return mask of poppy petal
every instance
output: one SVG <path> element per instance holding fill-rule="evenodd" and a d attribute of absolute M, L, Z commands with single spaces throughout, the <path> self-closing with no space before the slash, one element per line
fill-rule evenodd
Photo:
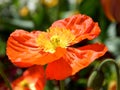
<path fill-rule="evenodd" d="M 94 22 L 91 17 L 84 15 L 79 14 L 77 15 L 71 16 L 71 17 L 63 19 L 64 20 L 59 20 L 53 23 L 50 28 L 58 27 L 62 28 L 66 28 L 70 30 L 71 30 L 71 31 L 76 37 L 75 42 L 74 40 L 73 44 L 76 43 L 77 43 L 85 39 L 87 39 L 91 40 L 95 38 L 99 35 L 100 31 L 100 29 L 98 25 L 98 23 Z"/>
<path fill-rule="evenodd" d="M 32 67 L 26 70 L 21 77 L 20 77 L 14 81 L 12 82 L 12 86 L 13 90 L 44 90 L 45 82 L 46 84 L 45 74 L 44 70 L 42 66 L 32 66 Z"/>
<path fill-rule="evenodd" d="M 51 79 L 50 80 L 54 79 L 58 80 L 62 80 L 66 78 L 71 75 L 72 71 L 72 69 L 67 61 L 66 61 L 62 58 L 60 58 L 60 59 L 48 64 L 46 68 L 46 75 L 47 79 Z"/>
<path fill-rule="evenodd" d="M 13 63 L 18 66 L 21 67 L 27 67 L 31 66 L 35 64 L 39 65 L 43 65 L 47 63 L 51 62 L 57 59 L 63 55 L 63 53 L 59 53 L 59 51 L 65 52 L 65 49 L 59 48 L 57 48 L 55 53 L 52 54 L 52 53 L 43 52 L 39 47 L 36 42 L 36 39 L 41 32 L 39 31 L 28 32 L 23 30 L 16 30 L 16 31 L 12 33 L 8 39 L 7 44 L 7 54 L 9 58 L 12 62 Z"/>
<path fill-rule="evenodd" d="M 66 78 L 70 76 L 75 74 L 76 73 L 80 70 L 86 67 L 96 59 L 103 55 L 104 55 L 107 50 L 108 49 L 104 46 L 106 45 L 96 43 L 96 44 L 87 45 L 76 49 L 77 48 L 70 48 L 72 47 L 67 48 L 67 52 L 66 55 L 59 60 L 53 62 L 48 64 L 47 68 L 46 69 L 46 76 L 48 79 L 52 79 L 61 80 Z"/>
<path fill-rule="evenodd" d="M 36 31 L 30 33 L 26 31 L 22 30 L 16 30 L 16 31 L 12 33 L 8 39 L 7 44 L 7 54 L 9 58 L 12 62 L 18 66 L 23 67 L 27 67 L 33 65 L 33 64 L 29 62 L 25 62 L 26 60 L 29 61 L 27 60 L 31 61 L 31 59 L 35 59 L 39 54 L 37 56 L 37 54 L 39 51 L 38 47 L 35 42 L 35 39 L 40 32 Z"/>

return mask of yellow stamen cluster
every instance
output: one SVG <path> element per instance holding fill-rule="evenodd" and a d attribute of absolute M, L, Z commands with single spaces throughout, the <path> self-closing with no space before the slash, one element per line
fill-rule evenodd
<path fill-rule="evenodd" d="M 46 52 L 54 53 L 56 48 L 58 47 L 65 48 L 68 46 L 69 46 L 69 44 L 73 41 L 75 37 L 71 32 L 70 30 L 62 28 L 51 28 L 46 31 L 48 32 L 44 32 L 39 35 L 36 41 L 37 41 L 38 45 Z"/>
<path fill-rule="evenodd" d="M 35 84 L 33 83 L 27 83 L 29 82 L 25 79 L 26 80 L 22 80 L 19 84 L 18 82 L 18 86 L 14 88 L 16 89 L 14 90 L 24 90 L 26 89 L 29 90 L 27 89 L 32 90 L 37 90 L 35 88 Z"/>

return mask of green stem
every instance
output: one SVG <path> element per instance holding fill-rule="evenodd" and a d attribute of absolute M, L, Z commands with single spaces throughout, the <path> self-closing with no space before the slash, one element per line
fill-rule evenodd
<path fill-rule="evenodd" d="M 101 70 L 104 65 L 109 62 L 112 64 L 116 65 L 115 66 L 117 77 L 117 89 L 115 90 L 120 90 L 120 78 L 119 74 L 120 76 L 119 67 L 118 65 L 114 60 L 110 59 L 106 59 L 108 60 L 104 60 L 99 66 L 97 70 L 99 70 L 97 71 Z"/>
<path fill-rule="evenodd" d="M 65 87 L 64 80 L 60 80 L 60 90 L 65 90 Z"/>
<path fill-rule="evenodd" d="M 12 89 L 11 85 L 8 79 L 7 78 L 7 77 L 2 69 L 3 69 L 2 66 L 3 66 L 1 62 L 0 63 L 0 74 L 2 78 L 3 78 L 6 85 L 9 89 L 9 90 L 13 90 Z"/>

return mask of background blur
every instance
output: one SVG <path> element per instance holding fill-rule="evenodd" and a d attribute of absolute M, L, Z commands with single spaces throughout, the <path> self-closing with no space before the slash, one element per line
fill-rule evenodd
<path fill-rule="evenodd" d="M 98 41 L 103 43 L 107 45 L 109 50 L 103 57 L 94 62 L 88 67 L 82 70 L 74 76 L 66 80 L 66 90 L 86 90 L 87 88 L 87 80 L 94 68 L 97 64 L 106 58 L 112 58 L 116 60 L 119 64 L 120 56 L 120 11 L 119 13 L 120 7 L 120 0 L 0 0 L 0 63 L 4 64 L 3 65 L 2 68 L 3 68 L 10 81 L 14 80 L 16 78 L 20 75 L 21 75 L 23 70 L 25 70 L 14 66 L 8 59 L 5 52 L 6 50 L 6 43 L 9 36 L 15 29 L 23 29 L 28 31 L 37 30 L 45 30 L 55 21 L 78 13 L 85 14 L 93 18 L 94 21 L 98 22 L 101 29 L 101 33 L 97 39 L 93 40 L 93 42 Z M 107 65 L 109 66 L 105 68 L 105 80 L 103 86 L 103 90 L 107 90 L 107 88 L 110 88 L 111 83 L 113 83 L 115 79 L 115 71 L 113 66 L 111 65 Z M 45 90 L 58 90 L 58 82 L 56 81 L 48 81 Z M 0 76 L 0 90 L 5 90 L 5 86 L 2 78 Z M 111 90 L 113 89 L 108 89 Z"/>

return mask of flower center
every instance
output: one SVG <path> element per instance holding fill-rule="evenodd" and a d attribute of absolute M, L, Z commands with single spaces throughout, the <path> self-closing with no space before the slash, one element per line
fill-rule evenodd
<path fill-rule="evenodd" d="M 40 33 L 40 34 L 37 39 L 36 41 L 37 43 L 41 48 L 42 49 L 46 52 L 54 53 L 57 47 L 66 48 L 68 45 L 69 47 L 69 45 L 75 38 L 75 37 L 70 31 L 70 30 L 62 28 L 51 28 L 46 31 L 48 32 L 44 32 Z"/>
<path fill-rule="evenodd" d="M 22 90 L 37 90 L 35 88 L 35 84 L 33 83 L 28 83 L 28 81 L 26 80 L 21 81 L 18 85 L 20 85 L 17 87 L 21 86 L 20 87 L 24 89 Z M 16 88 L 16 90 L 17 90 L 17 89 Z"/>

